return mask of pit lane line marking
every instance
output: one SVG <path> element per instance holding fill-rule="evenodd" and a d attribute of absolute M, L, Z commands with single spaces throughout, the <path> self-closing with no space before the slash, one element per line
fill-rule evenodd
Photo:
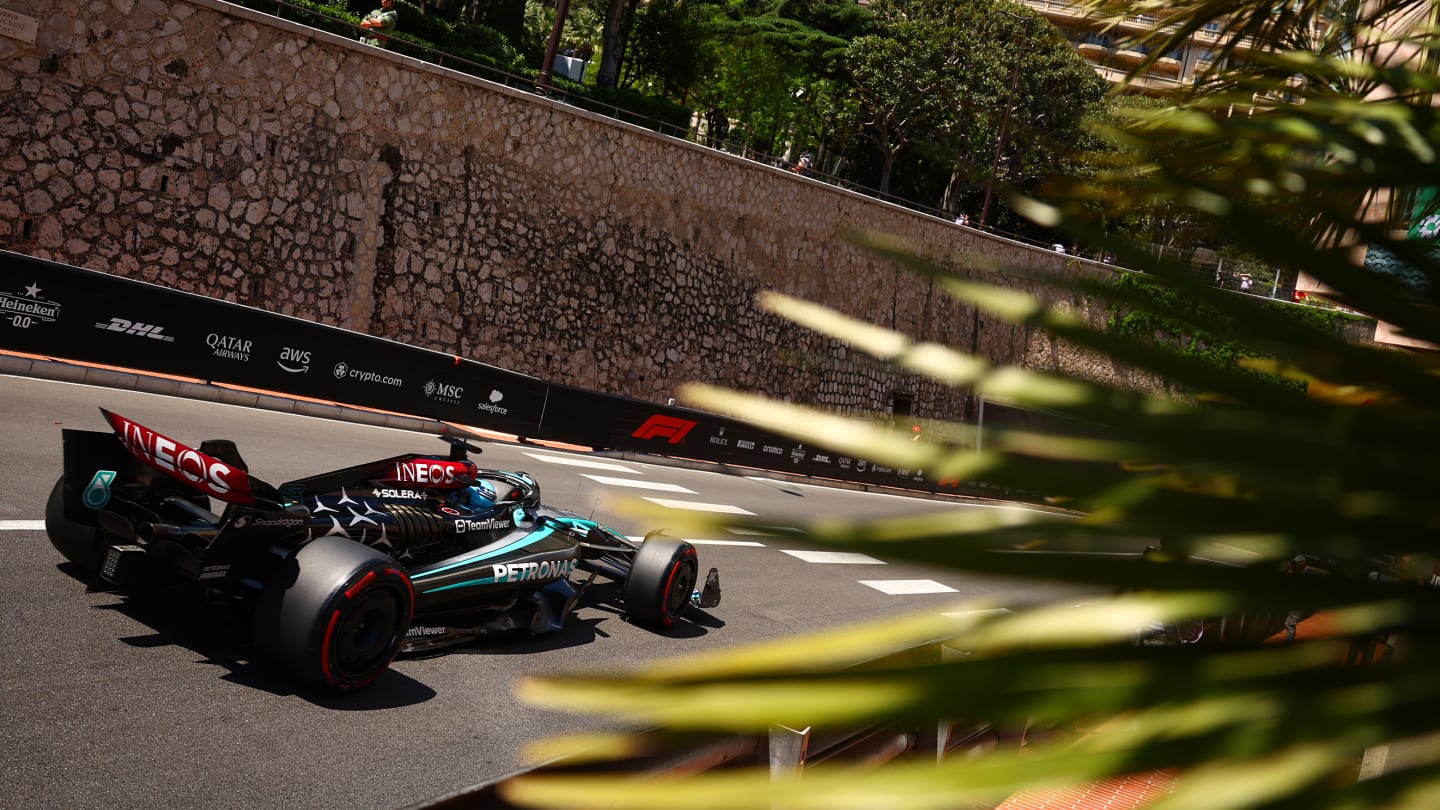
<path fill-rule="evenodd" d="M 643 499 L 652 502 L 663 507 L 681 510 L 698 511 L 746 515 L 755 515 L 755 513 L 734 505 L 707 503 L 659 498 L 646 497 Z"/>
<path fill-rule="evenodd" d="M 44 520 L 0 520 L 0 531 L 40 531 L 45 529 Z"/>
<path fill-rule="evenodd" d="M 614 477 L 582 473 L 581 476 L 606 486 L 620 487 L 685 494 L 699 494 L 692 490 L 677 484 Z"/>

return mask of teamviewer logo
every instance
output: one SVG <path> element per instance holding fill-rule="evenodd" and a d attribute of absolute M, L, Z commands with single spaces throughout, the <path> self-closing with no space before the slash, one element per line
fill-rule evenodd
<path fill-rule="evenodd" d="M 680 444 L 697 423 L 693 421 L 662 415 L 653 415 L 632 434 L 633 438 L 644 440 L 660 437 L 668 437 L 668 444 Z"/>

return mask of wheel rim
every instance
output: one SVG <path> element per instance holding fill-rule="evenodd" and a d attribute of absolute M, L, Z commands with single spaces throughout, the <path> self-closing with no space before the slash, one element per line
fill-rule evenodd
<path fill-rule="evenodd" d="M 337 613 L 332 629 L 330 645 L 330 657 L 336 674 L 342 680 L 360 677 L 389 661 L 401 615 L 400 598 L 391 588 L 368 588 Z"/>
<path fill-rule="evenodd" d="M 695 567 L 692 562 L 684 561 L 677 564 L 671 575 L 664 601 L 664 615 L 668 618 L 678 616 L 688 603 L 692 593 L 696 579 Z"/>

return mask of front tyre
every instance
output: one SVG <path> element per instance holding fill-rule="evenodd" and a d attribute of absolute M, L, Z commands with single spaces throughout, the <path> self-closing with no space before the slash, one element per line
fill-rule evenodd
<path fill-rule="evenodd" d="M 46 504 L 45 519 L 46 531 L 52 545 L 68 560 L 89 572 L 98 570 L 104 548 L 102 531 L 97 527 L 66 518 L 64 504 L 65 477 L 61 476 L 56 482 Z"/>
<path fill-rule="evenodd" d="M 342 537 L 321 537 L 303 546 L 272 574 L 257 603 L 254 624 L 255 641 L 260 651 L 304 685 L 342 691 L 363 687 L 382 674 L 403 645 L 413 612 L 414 593 L 408 576 L 391 556 Z"/>
<path fill-rule="evenodd" d="M 648 536 L 635 555 L 630 572 L 625 581 L 622 597 L 627 614 L 638 623 L 661 629 L 673 627 L 689 604 L 698 576 L 698 556 L 694 547 L 687 542 L 662 535 L 653 534 Z"/>

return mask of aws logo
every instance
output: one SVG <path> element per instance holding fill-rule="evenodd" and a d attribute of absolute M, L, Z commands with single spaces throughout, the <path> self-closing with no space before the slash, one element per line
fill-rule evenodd
<path fill-rule="evenodd" d="M 308 372 L 311 359 L 311 351 L 287 347 L 283 347 L 276 364 L 284 371 L 290 373 L 303 373 Z"/>
<path fill-rule="evenodd" d="M 634 438 L 645 440 L 655 438 L 666 438 L 669 444 L 680 444 L 692 429 L 698 424 L 694 421 L 657 414 L 652 416 L 630 435 Z"/>

